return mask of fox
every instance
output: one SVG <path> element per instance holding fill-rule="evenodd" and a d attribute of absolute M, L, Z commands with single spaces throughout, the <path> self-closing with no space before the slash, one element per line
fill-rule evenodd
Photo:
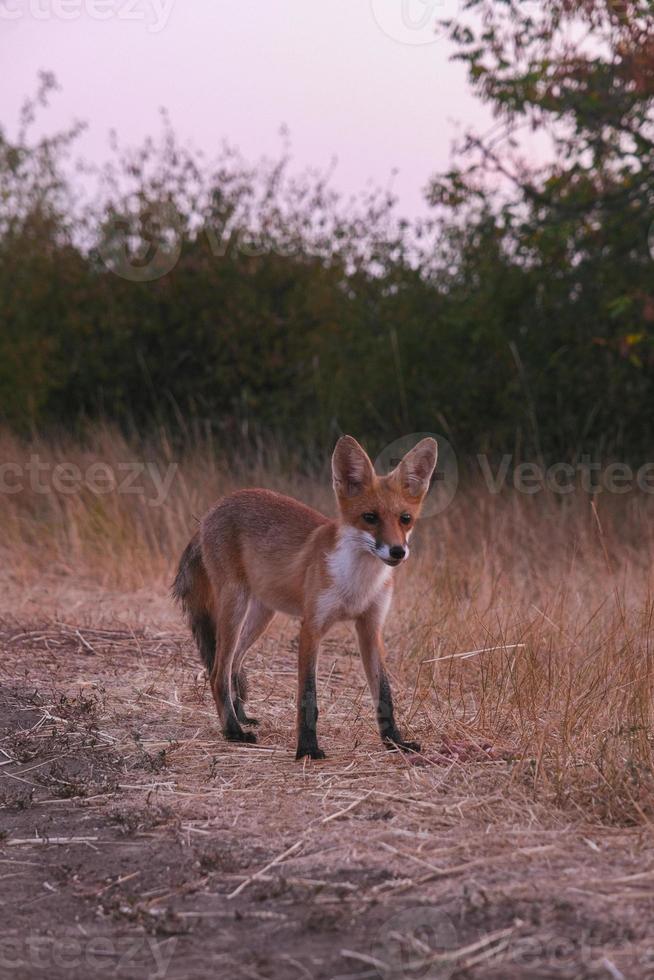
<path fill-rule="evenodd" d="M 241 489 L 220 499 L 206 514 L 182 554 L 172 589 L 173 598 L 182 606 L 206 670 L 224 736 L 228 741 L 254 743 L 257 737 L 248 729 L 259 722 L 246 714 L 248 687 L 243 663 L 248 650 L 264 634 L 278 612 L 301 620 L 299 630 L 296 760 L 326 758 L 318 742 L 317 660 L 321 641 L 336 622 L 353 621 L 382 742 L 388 749 L 420 753 L 420 743 L 403 738 L 396 726 L 391 689 L 385 665 L 386 655 L 382 632 L 392 599 L 395 570 L 409 559 L 409 543 L 437 463 L 438 447 L 434 438 L 422 438 L 387 475 L 378 475 L 367 453 L 353 437 L 345 434 L 337 442 L 330 462 L 338 517 L 331 519 L 294 498 L 265 489 Z"/>

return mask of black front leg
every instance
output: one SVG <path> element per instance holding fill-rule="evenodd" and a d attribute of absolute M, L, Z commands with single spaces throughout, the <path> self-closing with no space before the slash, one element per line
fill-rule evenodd
<path fill-rule="evenodd" d="M 376 712 L 381 739 L 389 750 L 398 749 L 409 752 L 420 752 L 420 743 L 403 740 L 397 728 L 395 722 L 392 696 L 390 686 L 384 665 L 385 654 L 381 628 L 383 613 L 374 605 L 356 621 L 356 626 L 363 663 Z"/>
<path fill-rule="evenodd" d="M 317 737 L 317 721 L 319 712 L 317 702 L 315 667 L 315 657 L 304 655 L 301 648 L 300 655 L 300 671 L 298 695 L 298 739 L 296 755 L 296 761 L 308 755 L 311 759 L 325 759 L 325 754 L 319 747 Z"/>
<path fill-rule="evenodd" d="M 399 749 L 406 752 L 421 752 L 421 745 L 417 742 L 404 740 L 398 730 L 395 723 L 392 695 L 388 678 L 383 669 L 380 675 L 378 700 L 377 705 L 377 716 L 380 733 L 385 746 L 390 750 Z"/>

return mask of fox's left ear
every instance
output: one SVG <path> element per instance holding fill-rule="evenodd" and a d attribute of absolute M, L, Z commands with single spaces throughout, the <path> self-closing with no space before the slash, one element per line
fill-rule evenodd
<path fill-rule="evenodd" d="M 418 442 L 416 446 L 406 454 L 390 476 L 400 482 L 404 490 L 412 497 L 421 498 L 427 493 L 432 475 L 436 466 L 438 454 L 438 446 L 435 439 L 428 437 Z"/>

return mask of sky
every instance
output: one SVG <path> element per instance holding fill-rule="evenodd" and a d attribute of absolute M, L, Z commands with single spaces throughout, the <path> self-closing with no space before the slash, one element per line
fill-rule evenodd
<path fill-rule="evenodd" d="M 212 157 L 224 139 L 238 146 L 250 162 L 262 155 L 277 156 L 281 148 L 280 126 L 288 126 L 296 168 L 325 167 L 337 156 L 334 184 L 348 194 L 365 188 L 369 182 L 394 187 L 402 213 L 412 217 L 424 212 L 423 190 L 430 175 L 449 166 L 452 141 L 467 128 L 485 129 L 490 123 L 489 111 L 470 92 L 463 66 L 450 60 L 452 48 L 433 26 L 438 18 L 456 15 L 460 0 L 213 0 L 0 0 L 0 125 L 14 132 L 21 102 L 35 90 L 38 70 L 53 70 L 60 86 L 39 126 L 52 132 L 79 118 L 90 124 L 79 145 L 84 156 L 97 163 L 109 157 L 109 131 L 115 129 L 122 145 L 132 145 L 160 132 L 159 108 L 165 107 L 180 138 Z"/>

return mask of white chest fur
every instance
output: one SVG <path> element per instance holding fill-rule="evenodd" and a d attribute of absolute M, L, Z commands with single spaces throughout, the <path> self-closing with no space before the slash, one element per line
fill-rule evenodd
<path fill-rule="evenodd" d="M 390 599 L 390 591 L 385 588 L 392 574 L 391 568 L 385 565 L 374 552 L 374 539 L 371 534 L 352 528 L 342 528 L 339 533 L 335 548 L 327 557 L 326 563 L 330 584 L 319 595 L 317 605 L 317 618 L 320 626 L 324 626 L 331 620 L 355 618 L 381 599 L 383 590 Z"/>

